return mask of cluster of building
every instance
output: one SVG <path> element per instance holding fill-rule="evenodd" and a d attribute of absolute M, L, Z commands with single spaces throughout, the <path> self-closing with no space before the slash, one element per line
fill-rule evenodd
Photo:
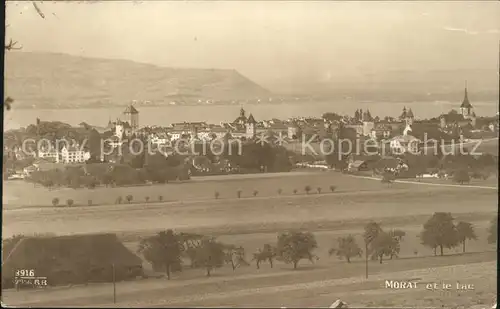
<path fill-rule="evenodd" d="M 249 114 L 241 107 L 239 116 L 231 122 L 224 122 L 217 124 L 210 124 L 206 122 L 184 122 L 174 123 L 166 127 L 153 126 L 139 127 L 139 112 L 133 105 L 129 105 L 123 113 L 123 118 L 109 123 L 105 130 L 113 132 L 109 146 L 114 147 L 120 147 L 131 137 L 142 137 L 154 145 L 171 147 L 173 142 L 180 139 L 192 141 L 206 141 L 214 139 L 252 139 L 262 134 L 271 134 L 280 135 L 282 139 L 292 142 L 304 136 L 311 136 L 316 135 L 319 139 L 335 135 L 339 127 L 349 128 L 355 131 L 358 138 L 372 140 L 378 144 L 387 144 L 393 152 L 415 151 L 422 141 L 411 135 L 413 125 L 420 125 L 411 109 L 404 107 L 398 119 L 372 117 L 369 110 L 357 112 L 354 117 L 343 116 L 338 120 L 329 120 L 325 118 L 304 117 L 285 119 L 287 120 L 274 119 L 257 121 L 252 114 Z M 442 114 L 437 121 L 425 124 L 433 126 L 444 132 L 467 126 L 476 128 L 476 115 L 468 97 L 467 87 L 465 87 L 464 98 L 460 107 L 460 112 L 456 114 Z M 69 154 L 74 161 L 80 160 L 82 154 L 70 151 Z M 498 130 L 498 121 L 495 125 L 491 124 L 491 130 Z"/>
<path fill-rule="evenodd" d="M 120 147 L 132 137 L 142 137 L 154 145 L 171 147 L 173 142 L 180 139 L 185 139 L 191 141 L 199 141 L 217 139 L 252 139 L 262 134 L 271 134 L 280 135 L 283 140 L 291 142 L 305 136 L 318 136 L 318 141 L 323 137 L 333 137 L 338 132 L 340 127 L 351 129 L 361 139 L 370 139 L 379 146 L 388 145 L 393 152 L 403 153 L 411 150 L 413 153 L 422 142 L 411 134 L 414 125 L 422 125 L 424 121 L 417 121 L 412 110 L 404 108 L 398 119 L 372 117 L 369 111 L 357 111 L 354 117 L 348 116 L 341 116 L 335 120 L 324 118 L 302 117 L 283 120 L 275 119 L 257 121 L 252 114 L 248 114 L 242 107 L 238 117 L 231 122 L 225 122 L 217 124 L 211 124 L 204 122 L 187 122 L 173 123 L 168 127 L 153 126 L 139 127 L 139 112 L 133 105 L 129 105 L 123 113 L 123 117 L 113 122 L 109 121 L 108 125 L 103 128 L 94 127 L 101 133 L 108 132 L 108 145 L 114 148 Z M 434 127 L 444 132 L 449 132 L 463 127 L 476 128 L 476 115 L 473 107 L 469 100 L 466 86 L 463 100 L 460 106 L 460 112 L 444 114 L 433 120 L 426 120 L 425 125 Z M 82 163 L 89 159 L 90 154 L 77 145 L 65 145 L 61 150 L 51 146 L 47 149 L 38 149 L 32 155 L 41 160 L 65 164 Z M 488 125 L 490 131 L 498 132 L 498 118 L 496 122 Z M 16 157 L 25 156 L 19 148 L 14 150 Z"/>
<path fill-rule="evenodd" d="M 60 149 L 52 145 L 48 145 L 39 149 L 35 149 L 31 151 L 24 151 L 19 147 L 15 147 L 13 150 L 9 152 L 8 156 L 14 156 L 15 160 L 21 160 L 29 158 L 34 158 L 33 162 L 30 166 L 26 167 L 21 171 L 15 171 L 11 177 L 13 179 L 21 179 L 28 176 L 35 171 L 55 169 L 67 164 L 80 164 L 85 162 L 90 159 L 90 153 L 82 148 L 78 143 L 73 145 L 65 145 Z"/>
<path fill-rule="evenodd" d="M 29 151 L 24 151 L 21 147 L 15 146 L 12 152 L 17 160 L 27 159 L 25 158 L 31 157 L 44 161 L 56 163 L 70 164 L 73 163 L 82 163 L 86 161 L 90 158 L 90 153 L 82 148 L 78 143 L 71 145 L 64 145 L 60 150 L 54 145 L 43 146 L 36 150 L 36 145 L 33 150 Z"/>

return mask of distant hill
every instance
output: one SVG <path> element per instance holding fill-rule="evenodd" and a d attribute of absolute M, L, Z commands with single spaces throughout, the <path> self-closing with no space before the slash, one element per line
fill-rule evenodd
<path fill-rule="evenodd" d="M 162 67 L 125 60 L 118 60 L 78 57 L 65 54 L 25 52 L 8 52 L 5 57 L 5 94 L 15 98 L 17 108 L 89 107 L 106 106 L 118 106 L 130 103 L 131 100 L 148 101 L 155 105 L 183 101 L 197 102 L 199 100 L 242 100 L 269 96 L 270 92 L 234 70 L 178 68 Z"/>

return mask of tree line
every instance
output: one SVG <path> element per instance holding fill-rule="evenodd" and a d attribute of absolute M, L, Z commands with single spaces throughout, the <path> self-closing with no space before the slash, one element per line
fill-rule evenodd
<path fill-rule="evenodd" d="M 269 264 L 270 269 L 278 261 L 292 266 L 294 270 L 299 268 L 300 262 L 305 260 L 314 263 L 320 259 L 315 253 L 319 246 L 314 234 L 306 231 L 290 231 L 279 233 L 274 243 L 266 243 L 250 255 L 248 260 L 244 246 L 222 242 L 215 237 L 193 233 L 175 232 L 170 229 L 141 239 L 137 251 L 147 261 L 151 264 L 154 271 L 165 273 L 168 280 L 172 278 L 172 274 L 180 272 L 186 269 L 197 269 L 209 277 L 219 268 L 228 264 L 234 272 L 239 268 L 253 265 L 260 270 L 263 263 Z M 356 241 L 356 237 L 349 235 L 338 237 L 329 250 L 329 256 L 336 256 L 350 264 L 354 258 L 365 257 L 367 267 L 369 260 L 378 260 L 380 264 L 385 260 L 390 260 L 399 256 L 402 241 L 407 236 L 403 230 L 395 229 L 386 230 L 379 223 L 370 222 L 365 225 L 362 235 L 362 245 Z M 436 256 L 439 249 L 440 255 L 444 255 L 444 249 L 450 249 L 461 245 L 465 253 L 467 240 L 477 239 L 474 228 L 470 223 L 461 221 L 455 224 L 452 216 L 448 213 L 437 212 L 423 224 L 423 229 L 419 236 L 422 244 L 432 249 Z M 5 260 L 23 235 L 15 235 L 2 240 L 2 254 Z M 498 238 L 498 216 L 492 220 L 488 230 L 488 243 L 496 243 Z M 52 236 L 54 235 L 34 235 L 35 237 Z"/>
<path fill-rule="evenodd" d="M 188 170 L 190 166 L 185 164 L 181 159 L 175 157 L 167 158 L 163 157 L 161 164 L 153 164 L 140 168 L 135 168 L 126 164 L 97 164 L 69 165 L 62 168 L 57 168 L 46 170 L 40 170 L 32 172 L 26 180 L 33 183 L 36 183 L 48 188 L 58 187 L 81 188 L 87 188 L 92 189 L 98 186 L 120 186 L 144 184 L 148 182 L 155 183 L 164 183 L 176 180 L 187 180 L 190 178 Z"/>
<path fill-rule="evenodd" d="M 218 241 L 216 237 L 190 233 L 176 233 L 171 229 L 159 232 L 155 235 L 141 240 L 138 250 L 156 271 L 164 271 L 170 280 L 172 272 L 182 272 L 184 259 L 189 261 L 189 268 L 199 268 L 205 271 L 206 276 L 210 277 L 214 270 L 226 264 L 231 265 L 233 271 L 242 266 L 249 266 L 251 261 L 255 261 L 258 270 L 262 262 L 268 261 L 273 268 L 273 260 L 279 260 L 292 265 L 296 270 L 299 262 L 305 258 L 313 262 L 319 258 L 312 252 L 318 247 L 314 234 L 307 232 L 288 232 L 279 234 L 275 245 L 266 244 L 252 255 L 250 262 L 246 259 L 244 247 L 231 244 L 226 244 Z"/>
<path fill-rule="evenodd" d="M 173 272 L 181 272 L 187 259 L 189 268 L 204 269 L 206 276 L 210 276 L 214 270 L 228 263 L 234 271 L 241 266 L 249 266 L 253 261 L 257 269 L 261 268 L 262 263 L 268 263 L 272 269 L 276 260 L 291 265 L 297 270 L 300 261 L 306 260 L 312 263 L 320 259 L 314 252 L 318 247 L 318 243 L 313 233 L 301 231 L 292 231 L 280 233 L 277 237 L 275 244 L 267 243 L 251 255 L 251 260 L 247 261 L 244 246 L 222 243 L 215 237 L 205 235 L 189 233 L 177 233 L 170 229 L 141 240 L 138 251 L 153 267 L 154 271 L 162 271 L 166 273 L 168 280 Z M 362 235 L 364 250 L 353 235 L 338 237 L 329 251 L 330 256 L 334 255 L 350 264 L 353 258 L 365 256 L 366 261 L 371 260 L 377 260 L 382 264 L 385 258 L 391 260 L 399 256 L 402 242 L 406 235 L 405 231 L 398 229 L 384 230 L 380 224 L 375 222 L 369 222 L 365 227 Z M 439 248 L 440 256 L 444 255 L 444 249 L 450 249 L 461 245 L 465 253 L 467 240 L 476 240 L 477 236 L 471 223 L 461 221 L 456 224 L 450 213 L 437 212 L 423 224 L 423 229 L 419 235 L 420 240 L 423 245 L 432 249 L 436 255 Z M 497 218 L 491 221 L 488 231 L 488 243 L 497 243 Z"/>

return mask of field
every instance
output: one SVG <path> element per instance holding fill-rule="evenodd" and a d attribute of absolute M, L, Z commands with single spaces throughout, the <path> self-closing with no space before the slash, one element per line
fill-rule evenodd
<path fill-rule="evenodd" d="M 344 192 L 360 190 L 379 190 L 382 186 L 378 183 L 346 178 L 334 172 L 325 172 L 321 174 L 306 171 L 299 172 L 264 174 L 234 175 L 209 176 L 205 177 L 195 177 L 187 182 L 176 182 L 146 186 L 122 187 L 111 188 L 101 187 L 92 190 L 86 189 L 73 189 L 67 188 L 48 190 L 40 186 L 36 186 L 22 181 L 8 181 L 3 184 L 4 202 L 6 209 L 25 207 L 43 207 L 52 206 L 52 199 L 56 197 L 60 199 L 61 203 L 69 199 L 73 199 L 76 205 L 87 205 L 88 200 L 92 198 L 93 204 L 114 204 L 117 197 L 131 194 L 136 202 L 145 203 L 145 197 L 149 196 L 151 202 L 158 201 L 158 196 L 162 195 L 165 201 L 182 201 L 202 199 L 214 199 L 214 193 L 219 191 L 221 199 L 236 198 L 237 190 L 242 190 L 242 197 L 248 197 L 253 196 L 253 190 L 259 190 L 258 196 L 278 196 L 278 189 L 282 189 L 282 195 L 292 195 L 295 188 L 303 195 L 305 185 L 310 185 L 314 191 L 321 186 L 324 192 L 329 191 L 329 185 L 337 186 L 339 192 Z M 340 186 L 339 181 L 343 182 Z M 30 192 L 29 196 L 26 192 Z"/>
<path fill-rule="evenodd" d="M 266 263 L 257 271 L 255 265 L 238 269 L 234 272 L 228 267 L 216 270 L 212 278 L 205 278 L 203 270 L 189 269 L 178 274 L 170 281 L 163 279 L 150 279 L 117 283 L 118 306 L 290 306 L 327 306 L 339 298 L 355 306 L 440 305 L 451 302 L 455 305 L 474 305 L 481 301 L 487 305 L 496 293 L 496 279 L 491 275 L 496 265 L 494 246 L 486 243 L 488 223 L 497 214 L 497 191 L 491 183 L 487 185 L 489 189 L 471 186 L 447 186 L 407 183 L 397 183 L 387 186 L 375 180 L 353 177 L 332 172 L 296 173 L 215 177 L 161 186 L 107 189 L 96 189 L 91 193 L 93 198 L 114 201 L 114 194 L 123 194 L 127 190 L 137 198 L 165 190 L 165 203 L 102 205 L 94 207 L 37 207 L 36 202 L 27 207 L 16 206 L 3 211 L 3 237 L 18 233 L 52 233 L 61 234 L 115 231 L 132 251 L 136 250 L 139 238 L 167 228 L 217 235 L 221 241 L 244 246 L 248 256 L 265 243 L 274 243 L 278 232 L 292 228 L 307 229 L 315 233 L 319 246 L 317 254 L 321 259 L 314 264 L 303 260 L 295 272 L 290 265 L 279 263 L 272 269 Z M 408 232 L 402 243 L 400 258 L 382 263 L 370 262 L 370 278 L 364 279 L 364 261 L 355 258 L 351 264 L 326 254 L 338 236 L 352 234 L 359 239 L 364 224 L 375 219 L 386 229 L 398 228 Z M 417 237 L 423 223 L 436 211 L 452 212 L 456 219 L 473 223 L 479 240 L 467 242 L 467 254 L 461 254 L 461 248 L 445 251 L 446 257 L 433 257 L 431 250 L 422 246 Z M 112 303 L 112 288 L 109 283 L 85 286 L 62 287 L 39 291 L 5 291 L 3 301 L 9 304 L 38 305 L 105 306 Z M 424 288 L 425 282 L 466 280 L 477 287 L 472 291 L 428 291 Z M 385 280 L 407 279 L 420 278 L 422 285 L 416 290 L 389 290 L 384 287 Z M 58 191 L 60 199 L 63 194 L 83 194 L 86 190 Z M 305 194 L 303 189 L 306 184 L 314 188 L 310 194 Z M 243 199 L 236 198 L 237 189 L 243 190 Z M 56 191 L 47 191 L 45 197 L 50 200 Z M 221 193 L 221 198 L 216 200 L 213 196 L 215 189 Z M 331 184 L 338 187 L 333 194 L 327 189 Z M 256 198 L 251 195 L 254 188 L 260 192 Z M 323 188 L 321 195 L 314 190 L 319 185 Z M 277 195 L 277 188 L 282 188 L 283 194 Z M 300 193 L 293 195 L 292 189 L 298 189 Z"/>
<path fill-rule="evenodd" d="M 90 199 L 94 206 L 114 204 L 118 197 L 133 196 L 133 203 L 145 204 L 148 196 L 150 203 L 157 203 L 161 194 L 164 202 L 177 202 L 215 199 L 215 191 L 220 193 L 219 199 L 233 199 L 237 197 L 237 191 L 241 189 L 243 198 L 253 197 L 253 191 L 258 190 L 258 197 L 276 197 L 280 195 L 277 190 L 281 189 L 281 195 L 285 196 L 305 194 L 304 188 L 307 184 L 312 188 L 311 193 L 317 193 L 317 188 L 321 188 L 323 194 L 328 193 L 330 186 L 336 186 L 336 193 L 358 192 L 386 190 L 386 186 L 375 180 L 350 177 L 331 171 L 318 172 L 306 170 L 285 173 L 236 175 L 196 177 L 187 182 L 176 182 L 165 184 L 113 188 L 99 187 L 95 189 L 74 189 L 66 188 L 49 190 L 45 188 L 21 181 L 5 181 L 3 185 L 3 205 L 4 209 L 52 207 L 52 199 L 57 197 L 63 205 L 67 199 L 74 199 L 74 206 L 87 206 Z M 471 180 L 471 185 L 497 187 L 497 179 L 493 176 L 486 180 Z M 413 188 L 413 185 L 401 184 L 394 184 L 391 189 L 398 189 Z M 422 182 L 434 182 L 446 184 L 453 184 L 451 180 L 426 180 Z M 292 193 L 297 189 L 297 194 Z"/>
<path fill-rule="evenodd" d="M 442 304 L 442 296 L 448 296 L 447 308 L 459 302 L 468 305 L 480 303 L 490 304 L 496 292 L 496 278 L 491 275 L 495 270 L 497 256 L 495 252 L 487 252 L 441 257 L 432 257 L 400 259 L 381 264 L 370 262 L 370 278 L 364 279 L 364 263 L 359 261 L 350 264 L 340 261 L 331 261 L 328 267 L 317 265 L 295 271 L 287 269 L 262 269 L 258 274 L 254 269 L 253 274 L 238 272 L 234 275 L 228 270 L 219 272 L 212 278 L 183 279 L 179 278 L 169 281 L 162 279 L 149 279 L 136 282 L 122 282 L 117 284 L 117 305 L 121 307 L 138 306 L 234 306 L 242 307 L 285 306 L 295 307 L 304 306 L 327 306 L 338 298 L 358 306 L 408 305 L 413 306 Z M 3 299 L 7 304 L 47 306 L 115 306 L 112 302 L 112 284 L 101 284 L 82 287 L 60 288 L 29 292 L 4 291 Z M 428 283 L 451 282 L 454 286 L 457 281 L 475 285 L 475 290 L 462 292 L 426 291 L 424 286 Z M 385 280 L 415 280 L 419 282 L 418 290 L 392 290 L 385 288 Z"/>

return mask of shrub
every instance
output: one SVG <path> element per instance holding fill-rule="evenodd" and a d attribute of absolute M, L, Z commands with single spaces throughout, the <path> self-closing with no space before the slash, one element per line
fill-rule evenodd
<path fill-rule="evenodd" d="M 58 206 L 59 202 L 60 202 L 59 198 L 53 198 L 52 201 L 52 205 L 54 206 Z"/>
<path fill-rule="evenodd" d="M 304 189 L 304 192 L 305 190 L 306 194 L 309 194 L 310 190 L 311 192 L 311 187 L 308 185 L 306 185 Z"/>
<path fill-rule="evenodd" d="M 66 202 L 67 206 L 69 206 L 69 207 L 73 206 L 74 202 L 72 199 L 68 199 Z"/>

